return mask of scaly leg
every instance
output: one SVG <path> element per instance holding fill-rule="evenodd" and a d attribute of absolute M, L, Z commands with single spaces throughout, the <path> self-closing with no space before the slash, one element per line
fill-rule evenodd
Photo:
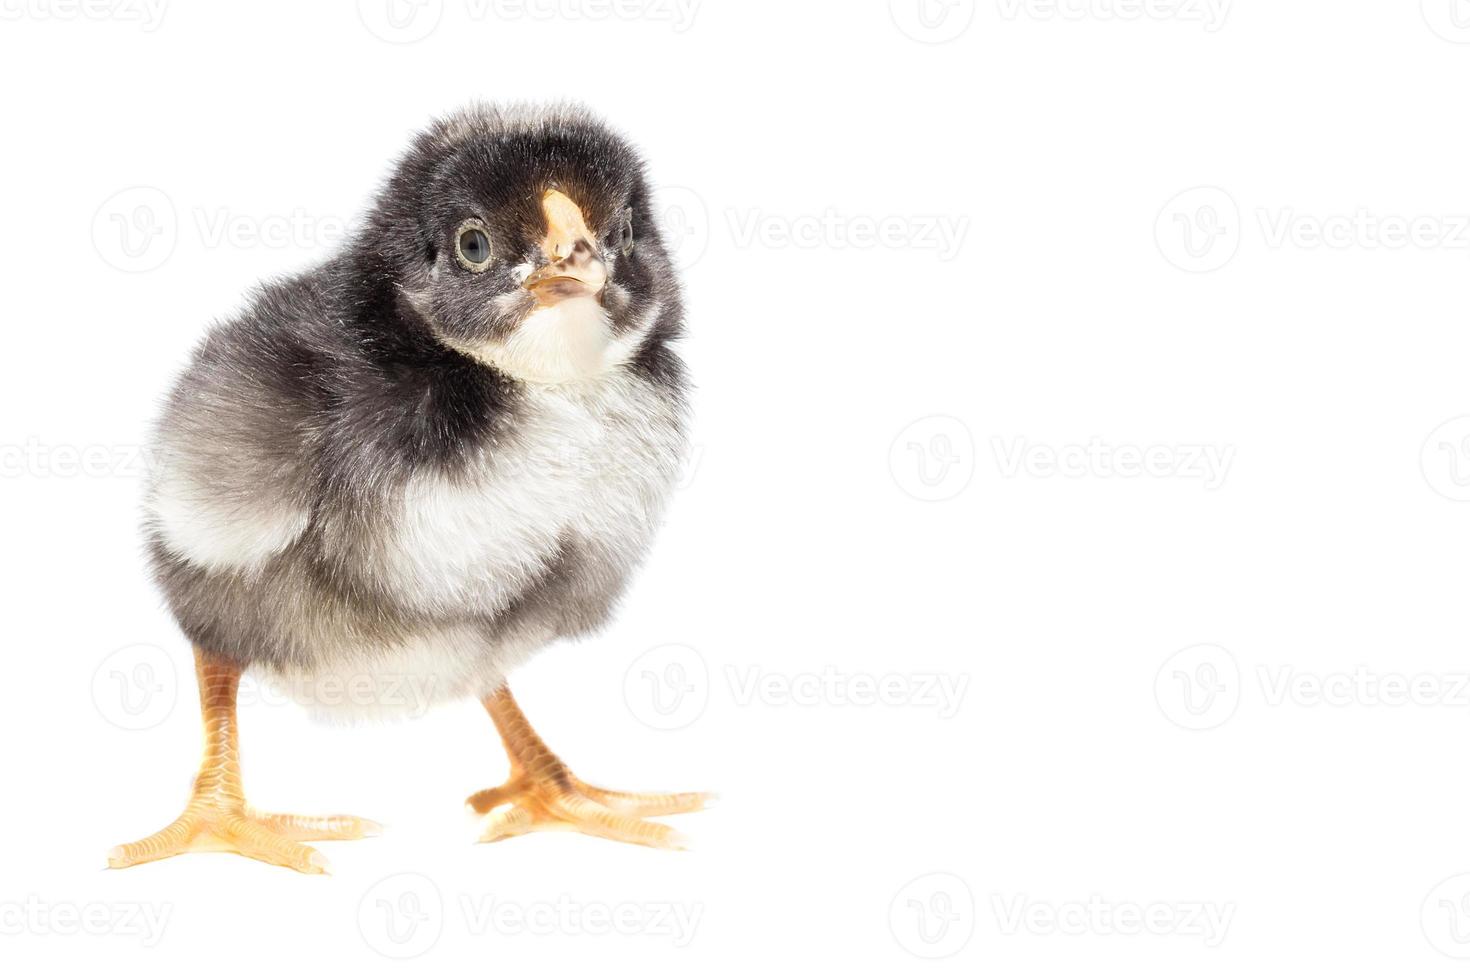
<path fill-rule="evenodd" d="M 382 831 L 375 822 L 348 816 L 311 817 L 258 812 L 245 802 L 239 766 L 236 702 L 240 673 L 236 666 L 207 661 L 204 651 L 194 648 L 204 728 L 204 755 L 188 805 L 172 824 L 145 839 L 113 848 L 107 857 L 110 868 L 122 868 L 193 851 L 229 851 L 310 874 L 328 871 L 326 859 L 316 850 L 302 845 L 301 841 L 359 839 Z"/>
<path fill-rule="evenodd" d="M 500 786 L 479 792 L 466 801 L 477 814 L 488 814 L 480 841 L 491 842 L 537 830 L 553 829 L 574 830 L 604 838 L 655 847 L 680 848 L 681 840 L 671 827 L 640 818 L 696 811 L 705 808 L 715 797 L 707 793 L 645 794 L 617 792 L 581 782 L 536 734 L 506 687 L 483 701 L 499 732 L 512 765 L 509 779 Z"/>

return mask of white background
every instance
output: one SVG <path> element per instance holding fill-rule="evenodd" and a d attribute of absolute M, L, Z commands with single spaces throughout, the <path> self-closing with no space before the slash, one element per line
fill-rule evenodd
<path fill-rule="evenodd" d="M 0 387 L 7 624 L 1 703 L 0 963 L 16 974 L 309 971 L 371 977 L 443 972 L 721 976 L 757 969 L 939 977 L 1366 975 L 1461 976 L 1470 945 L 1470 747 L 1468 333 L 1470 6 L 1460 0 L 1317 2 L 950 0 L 798 4 L 629 0 L 615 8 L 429 0 L 393 29 L 383 0 L 335 4 L 96 1 L 0 0 L 4 332 Z M 139 446 L 158 400 L 198 336 L 261 278 L 306 268 L 326 255 L 416 129 L 472 97 L 585 100 L 643 146 L 685 268 L 700 453 L 648 566 L 605 636 L 543 653 L 513 684 L 538 728 L 582 776 L 625 789 L 718 789 L 718 810 L 674 819 L 695 847 L 673 854 L 558 834 L 477 847 L 460 801 L 506 772 L 492 726 L 471 702 L 388 727 L 324 728 L 266 697 L 241 709 L 246 787 L 265 808 L 358 813 L 389 825 L 382 839 L 323 845 L 335 874 L 313 879 L 227 855 L 191 855 L 125 871 L 104 871 L 107 848 L 158 830 L 181 807 L 200 747 L 190 654 L 145 578 L 138 533 Z M 598 934 L 598 910 L 619 915 L 624 929 Z"/>

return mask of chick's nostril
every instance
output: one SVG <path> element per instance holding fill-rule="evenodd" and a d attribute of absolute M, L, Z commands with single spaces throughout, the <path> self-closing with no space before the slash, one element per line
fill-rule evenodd
<path fill-rule="evenodd" d="M 584 239 L 573 241 L 569 240 L 552 243 L 548 256 L 549 264 L 555 264 L 573 261 L 584 262 L 595 256 L 595 251 L 591 243 Z"/>

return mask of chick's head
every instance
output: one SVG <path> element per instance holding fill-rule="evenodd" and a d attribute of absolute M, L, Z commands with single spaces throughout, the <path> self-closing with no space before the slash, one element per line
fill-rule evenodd
<path fill-rule="evenodd" d="M 656 226 L 642 162 L 629 144 L 586 111 L 572 107 L 505 109 L 479 105 L 439 121 L 418 137 L 393 174 L 368 220 L 366 244 L 438 341 L 525 382 L 560 383 L 601 375 L 624 364 L 678 295 L 673 271 Z"/>

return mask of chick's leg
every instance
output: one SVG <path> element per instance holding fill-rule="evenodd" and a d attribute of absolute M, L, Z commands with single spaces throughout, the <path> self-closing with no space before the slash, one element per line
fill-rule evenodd
<path fill-rule="evenodd" d="M 240 775 L 236 707 L 240 670 L 232 665 L 209 661 L 202 650 L 195 650 L 204 732 L 204 755 L 190 799 L 182 814 L 166 828 L 144 839 L 113 848 L 108 857 L 109 867 L 121 868 L 193 851 L 227 851 L 308 873 L 323 873 L 328 869 L 323 855 L 298 841 L 358 839 L 381 831 L 374 822 L 348 816 L 308 817 L 260 812 L 246 804 Z"/>
<path fill-rule="evenodd" d="M 581 782 L 547 746 L 534 731 L 507 688 L 503 688 L 483 701 L 501 736 L 511 764 L 510 777 L 501 786 L 472 795 L 466 802 L 478 814 L 488 814 L 480 841 L 491 842 L 537 830 L 574 830 L 604 838 L 655 847 L 678 848 L 682 843 L 673 828 L 641 818 L 651 816 L 674 814 L 704 809 L 714 798 L 708 793 L 641 794 L 612 791 Z"/>

